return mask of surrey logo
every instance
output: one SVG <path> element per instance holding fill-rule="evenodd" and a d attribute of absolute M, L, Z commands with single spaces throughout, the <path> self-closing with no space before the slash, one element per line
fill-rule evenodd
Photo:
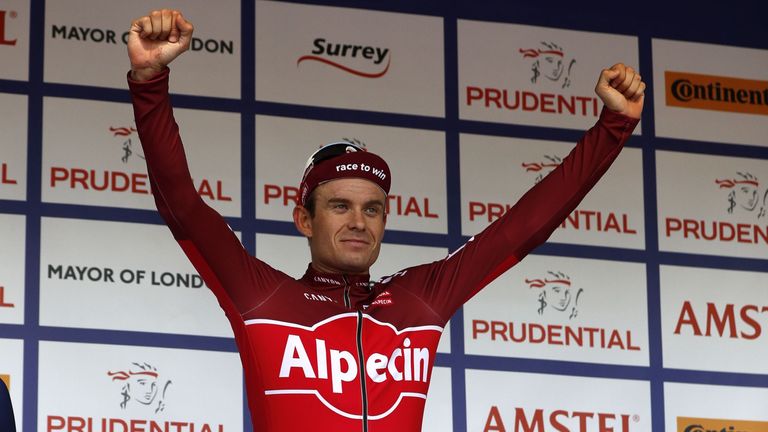
<path fill-rule="evenodd" d="M 165 403 L 166 393 L 172 381 L 162 379 L 156 368 L 147 363 L 135 363 L 135 361 L 129 369 L 112 372 L 108 370 L 107 375 L 111 377 L 112 381 L 116 381 L 122 383 L 121 392 L 122 399 L 119 406 L 123 409 L 126 409 L 130 401 L 134 401 L 141 406 L 150 407 L 154 407 L 154 414 L 163 411 L 166 405 Z"/>
<path fill-rule="evenodd" d="M 566 56 L 563 48 L 553 42 L 541 42 L 540 48 L 530 48 L 526 49 L 520 48 L 519 51 L 525 59 L 532 59 L 531 69 L 532 73 L 531 82 L 535 84 L 541 76 L 553 82 L 561 82 L 561 88 L 566 88 L 570 86 L 572 70 L 576 60 L 572 58 L 569 60 Z"/>
<path fill-rule="evenodd" d="M 719 188 L 730 190 L 727 196 L 728 206 L 728 213 L 733 214 L 736 209 L 741 212 L 747 212 L 755 214 L 758 220 L 766 217 L 766 210 L 768 210 L 768 188 L 761 192 L 758 178 L 749 172 L 737 172 L 737 176 L 729 179 L 716 179 L 715 181 Z"/>
<path fill-rule="evenodd" d="M 123 152 L 123 155 L 121 159 L 123 163 L 128 163 L 132 155 L 136 154 L 136 156 L 142 159 L 145 159 L 141 153 L 135 151 L 133 147 L 132 134 L 138 131 L 132 127 L 110 127 L 109 130 L 115 137 L 120 137 L 125 139 L 121 144 Z"/>
<path fill-rule="evenodd" d="M 529 288 L 542 290 L 538 294 L 538 299 L 539 306 L 538 311 L 539 315 L 543 315 L 548 308 L 556 314 L 568 315 L 568 319 L 574 319 L 578 314 L 578 304 L 580 297 L 583 292 L 583 288 L 573 288 L 570 277 L 562 272 L 558 272 L 548 271 L 546 277 L 533 279 L 525 279 L 525 283 L 529 285 Z"/>
<path fill-rule="evenodd" d="M 316 38 L 313 42 L 314 47 L 310 54 L 301 56 L 297 61 L 297 68 L 306 61 L 319 62 L 359 77 L 368 78 L 379 78 L 385 75 L 389 70 L 391 59 L 389 48 L 330 42 L 323 38 Z"/>
<path fill-rule="evenodd" d="M 535 162 L 524 162 L 520 165 L 528 172 L 536 173 L 535 184 L 539 183 L 550 172 L 562 163 L 562 158 L 554 155 L 543 155 L 543 161 Z"/>

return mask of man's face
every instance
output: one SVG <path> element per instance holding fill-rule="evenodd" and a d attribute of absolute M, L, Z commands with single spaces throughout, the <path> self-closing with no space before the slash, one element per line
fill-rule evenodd
<path fill-rule="evenodd" d="M 352 178 L 332 180 L 319 186 L 314 190 L 315 202 L 315 216 L 307 220 L 310 230 L 302 231 L 309 239 L 312 263 L 316 270 L 329 273 L 342 273 L 353 274 L 368 273 L 370 266 L 377 260 L 385 227 L 385 194 L 376 184 L 367 180 Z"/>

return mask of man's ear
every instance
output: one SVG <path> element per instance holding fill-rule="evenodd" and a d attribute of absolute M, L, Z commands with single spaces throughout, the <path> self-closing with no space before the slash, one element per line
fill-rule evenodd
<path fill-rule="evenodd" d="M 293 215 L 294 223 L 298 231 L 308 238 L 311 238 L 313 233 L 312 224 L 312 220 L 311 216 L 306 208 L 298 204 L 293 210 Z"/>

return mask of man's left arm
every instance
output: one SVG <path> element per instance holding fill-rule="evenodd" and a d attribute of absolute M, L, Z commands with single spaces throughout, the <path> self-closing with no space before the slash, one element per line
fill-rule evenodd
<path fill-rule="evenodd" d="M 645 85 L 637 72 L 622 64 L 617 64 L 601 71 L 595 90 L 605 106 L 596 125 L 587 131 L 561 165 L 523 195 L 518 202 L 501 217 L 444 260 L 410 269 L 406 277 L 423 279 L 406 284 L 420 297 L 447 320 L 460 306 L 490 282 L 521 260 L 533 249 L 546 241 L 567 216 L 573 211 L 614 161 L 638 122 L 643 108 Z"/>

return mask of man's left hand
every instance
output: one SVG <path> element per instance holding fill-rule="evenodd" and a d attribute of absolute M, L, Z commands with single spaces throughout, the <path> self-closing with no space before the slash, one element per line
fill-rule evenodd
<path fill-rule="evenodd" d="M 617 63 L 610 68 L 602 70 L 596 86 L 595 91 L 607 108 L 633 118 L 640 119 L 643 108 L 645 85 L 637 71 L 621 63 Z"/>

